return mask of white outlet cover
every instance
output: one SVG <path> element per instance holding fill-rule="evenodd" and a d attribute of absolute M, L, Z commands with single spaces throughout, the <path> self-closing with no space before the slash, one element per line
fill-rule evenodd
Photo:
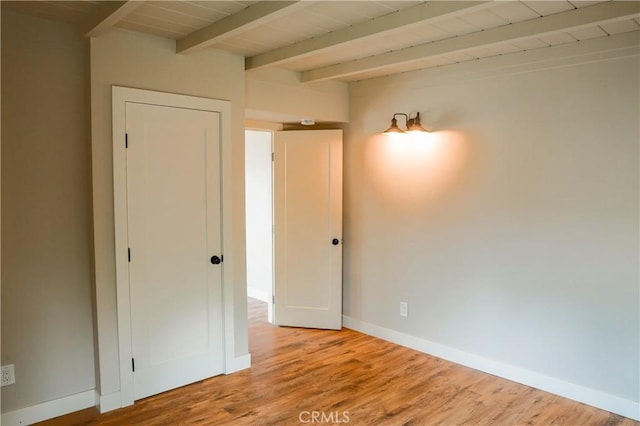
<path fill-rule="evenodd" d="M 4 366 L 1 367 L 1 386 L 5 386 L 10 385 L 15 383 L 15 372 L 13 363 L 8 365 Z"/>
<path fill-rule="evenodd" d="M 404 317 L 407 317 L 408 315 L 408 303 L 404 302 L 400 302 L 400 315 Z"/>

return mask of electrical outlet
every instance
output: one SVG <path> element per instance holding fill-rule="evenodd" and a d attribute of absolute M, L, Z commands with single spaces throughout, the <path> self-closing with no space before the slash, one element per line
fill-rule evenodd
<path fill-rule="evenodd" d="M 1 367 L 1 386 L 3 386 L 10 385 L 15 383 L 15 374 L 14 367 L 13 363 L 8 365 L 4 366 Z"/>
<path fill-rule="evenodd" d="M 400 315 L 403 317 L 407 317 L 408 315 L 408 303 L 406 302 L 400 302 Z"/>

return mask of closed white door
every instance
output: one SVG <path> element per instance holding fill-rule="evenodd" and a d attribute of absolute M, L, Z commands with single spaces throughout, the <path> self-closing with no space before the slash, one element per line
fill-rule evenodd
<path fill-rule="evenodd" d="M 126 106 L 128 231 L 130 252 L 129 266 L 133 383 L 134 399 L 138 399 L 223 373 L 222 264 L 214 256 L 221 260 L 220 185 L 220 113 L 128 102 Z"/>
<path fill-rule="evenodd" d="M 274 212 L 275 234 L 274 242 L 275 288 L 274 320 L 277 325 L 333 329 L 340 329 L 342 325 L 342 130 L 315 130 L 275 132 L 274 141 Z"/>

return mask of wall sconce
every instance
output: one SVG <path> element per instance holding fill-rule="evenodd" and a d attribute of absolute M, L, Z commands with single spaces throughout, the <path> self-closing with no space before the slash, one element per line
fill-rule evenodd
<path fill-rule="evenodd" d="M 420 121 L 420 114 L 418 111 L 415 118 L 410 118 L 408 114 L 402 113 L 394 113 L 391 121 L 391 125 L 388 129 L 383 132 L 388 134 L 393 133 L 421 132 L 429 133 L 426 129 L 421 126 Z M 396 117 L 397 115 L 405 116 L 406 131 L 402 129 L 398 126 Z"/>

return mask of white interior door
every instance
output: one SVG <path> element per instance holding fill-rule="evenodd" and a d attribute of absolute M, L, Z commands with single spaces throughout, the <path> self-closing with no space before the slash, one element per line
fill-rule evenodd
<path fill-rule="evenodd" d="M 220 113 L 128 102 L 126 106 L 128 231 L 130 252 L 129 266 L 133 381 L 134 400 L 142 398 L 222 373 L 224 368 L 223 357 L 222 263 L 213 264 L 213 255 L 221 257 L 220 184 Z"/>
<path fill-rule="evenodd" d="M 274 242 L 275 290 L 274 321 L 278 325 L 318 328 L 340 329 L 342 324 L 342 130 L 315 130 L 275 132 L 274 141 L 275 150 L 274 165 L 274 212 L 275 234 Z"/>

